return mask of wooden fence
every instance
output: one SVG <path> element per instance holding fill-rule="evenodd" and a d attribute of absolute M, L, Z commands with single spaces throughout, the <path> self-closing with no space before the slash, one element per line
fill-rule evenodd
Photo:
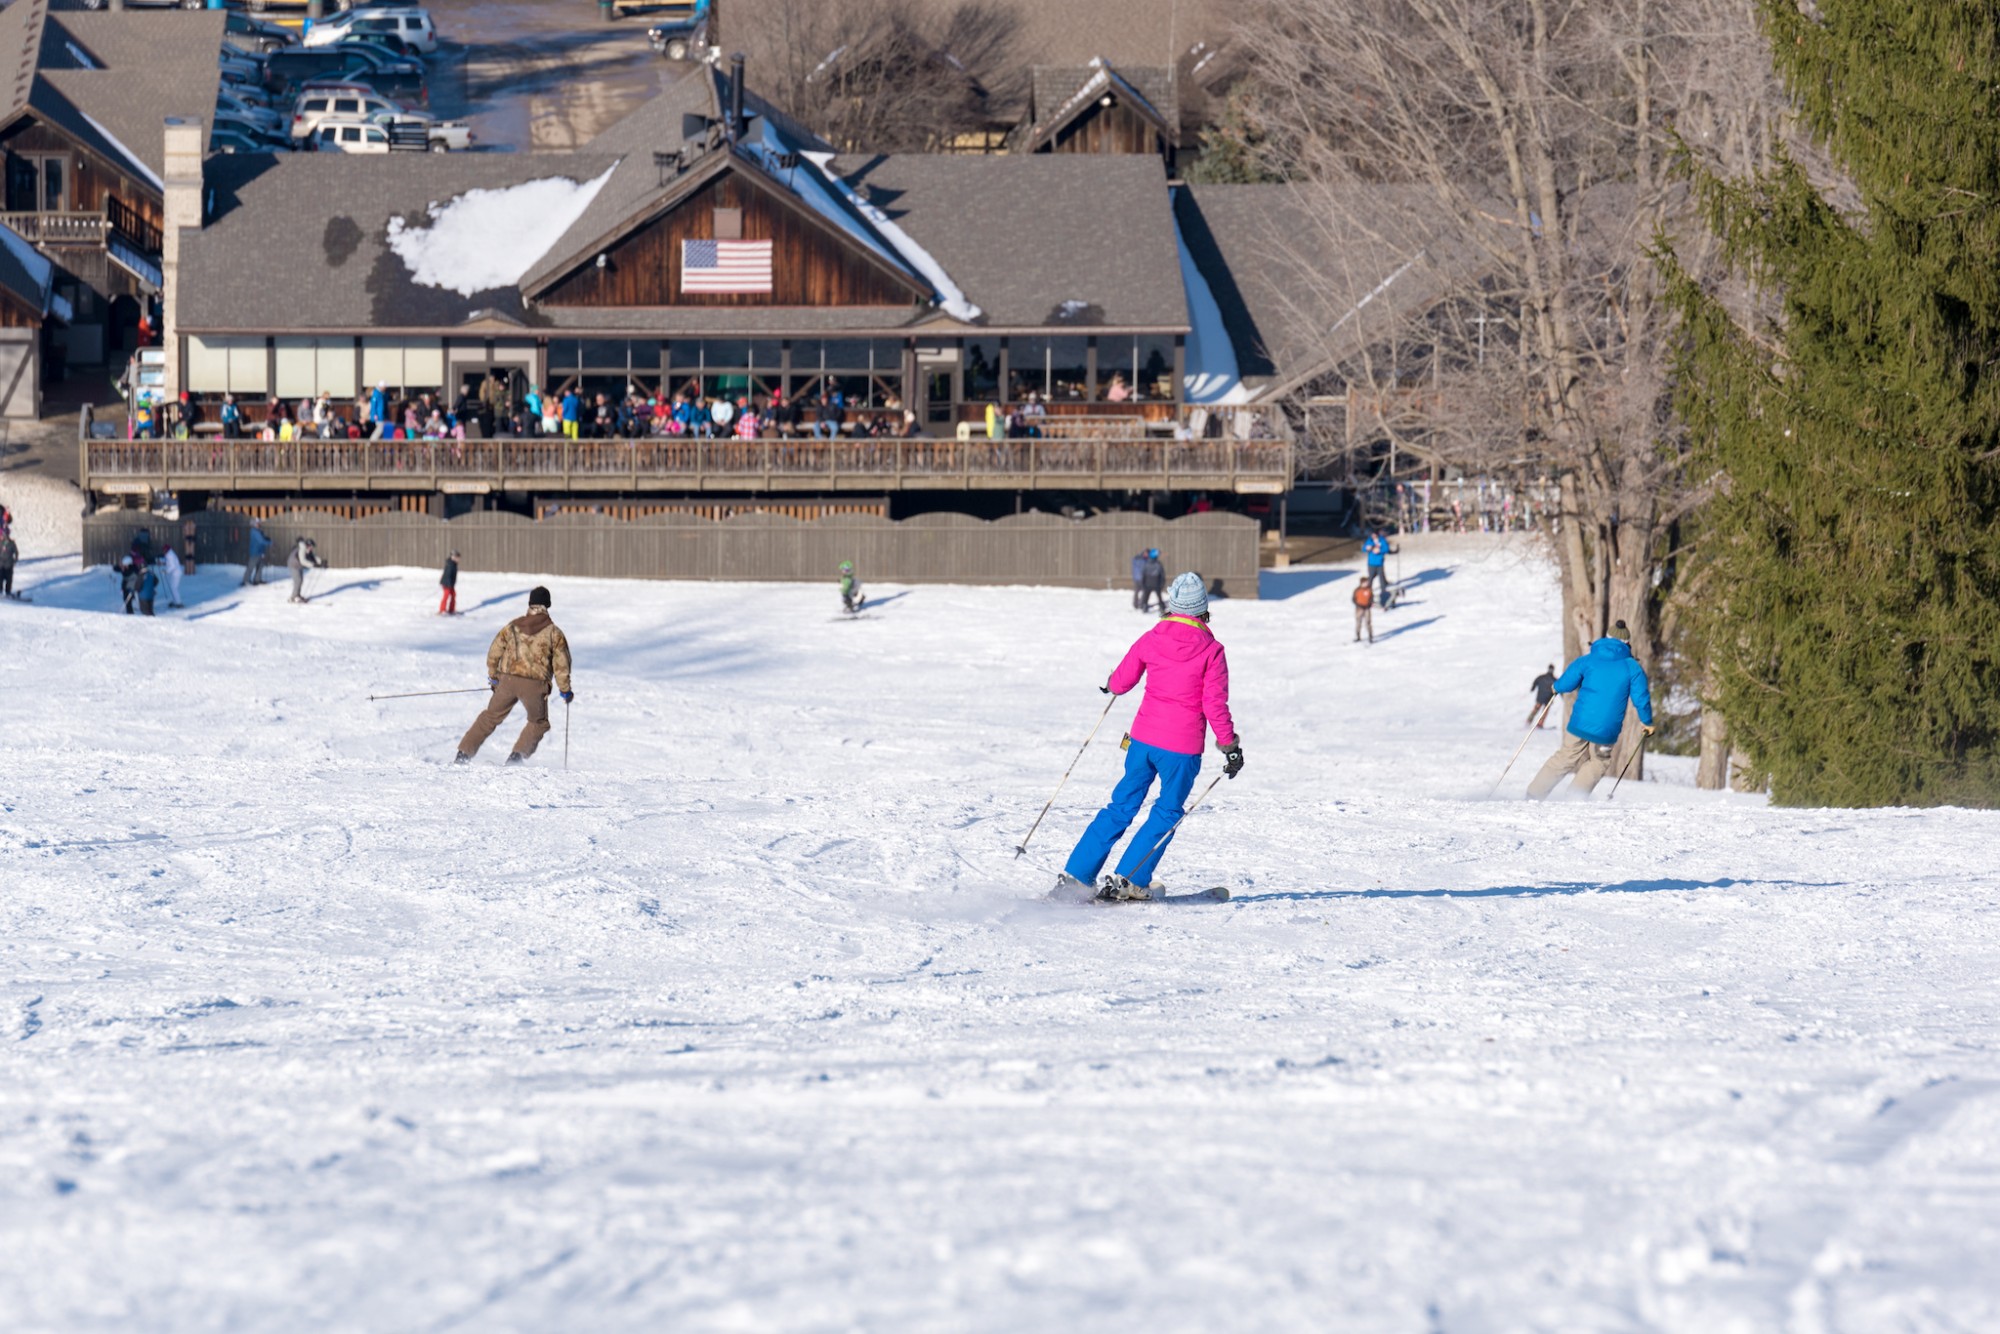
<path fill-rule="evenodd" d="M 991 440 L 891 439 L 724 439 L 381 441 L 228 441 L 218 437 L 160 441 L 85 439 L 81 485 L 87 490 L 236 491 L 379 491 L 498 490 L 584 493 L 723 490 L 735 492 L 1020 489 L 1214 490 L 1275 495 L 1289 488 L 1293 458 L 1287 441 L 1154 437 Z"/>
<path fill-rule="evenodd" d="M 543 577 L 591 577 L 798 582 L 833 578 L 841 561 L 853 560 L 866 580 L 909 584 L 1046 585 L 1086 588 L 1127 587 L 1133 553 L 1158 546 L 1171 573 L 1196 569 L 1229 596 L 1256 597 L 1260 530 L 1257 521 L 1235 514 L 1210 513 L 1165 520 L 1139 513 L 1106 514 L 1082 521 L 1035 513 L 988 521 L 951 513 L 894 521 L 870 515 L 832 515 L 808 523 L 775 514 L 740 514 L 718 522 L 698 515 L 659 515 L 629 519 L 590 514 L 558 514 L 540 521 L 505 512 L 472 513 L 447 521 L 424 515 L 388 512 L 350 520 L 324 511 L 295 510 L 264 522 L 279 563 L 299 536 L 313 536 L 320 556 L 339 569 L 440 566 L 448 551 L 458 550 L 467 568 Z M 85 567 L 110 563 L 129 550 L 139 529 L 149 528 L 154 551 L 169 541 L 192 542 L 198 563 L 240 563 L 247 558 L 249 518 L 211 510 L 175 522 L 137 511 L 106 511 L 84 519 Z"/>

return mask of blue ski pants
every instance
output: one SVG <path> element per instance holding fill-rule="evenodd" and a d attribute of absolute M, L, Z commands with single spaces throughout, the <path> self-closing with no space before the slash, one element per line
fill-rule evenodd
<path fill-rule="evenodd" d="M 1184 814 L 1185 804 L 1201 767 L 1201 756 L 1172 752 L 1134 740 L 1126 752 L 1126 769 L 1109 802 L 1093 819 L 1073 851 L 1065 868 L 1067 874 L 1086 884 L 1094 884 L 1111 851 L 1137 815 L 1157 777 L 1161 789 L 1139 834 L 1128 844 L 1116 871 L 1136 886 L 1149 886 L 1158 863 L 1172 842 L 1169 836 L 1156 851 L 1154 847 Z"/>

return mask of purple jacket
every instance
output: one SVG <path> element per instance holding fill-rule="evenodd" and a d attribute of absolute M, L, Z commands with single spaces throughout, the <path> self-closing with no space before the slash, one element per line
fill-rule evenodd
<path fill-rule="evenodd" d="M 1228 672 L 1224 650 L 1207 626 L 1190 618 L 1168 615 L 1137 640 L 1106 683 L 1113 694 L 1122 695 L 1133 689 L 1143 676 L 1150 676 L 1145 695 L 1129 733 L 1134 740 L 1179 754 L 1200 755 L 1204 746 L 1204 725 L 1213 730 L 1218 746 L 1226 749 L 1237 741 L 1228 705 Z"/>

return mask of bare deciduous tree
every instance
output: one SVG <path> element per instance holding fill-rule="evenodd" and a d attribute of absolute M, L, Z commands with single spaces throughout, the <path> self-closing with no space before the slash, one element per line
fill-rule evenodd
<path fill-rule="evenodd" d="M 1321 235 L 1295 238 L 1301 264 L 1359 252 L 1375 274 L 1395 263 L 1403 299 L 1374 299 L 1329 322 L 1326 354 L 1378 410 L 1368 425 L 1428 458 L 1473 475 L 1551 475 L 1562 495 L 1554 539 L 1563 579 L 1565 651 L 1573 654 L 1620 619 L 1632 626 L 1635 649 L 1650 663 L 1662 644 L 1660 612 L 1671 589 L 1674 528 L 1701 496 L 1700 480 L 1686 477 L 1668 397 L 1673 330 L 1648 254 L 1657 235 L 1690 233 L 1687 197 L 1674 172 L 1674 125 L 1701 146 L 1747 162 L 1763 153 L 1778 102 L 1747 0 L 1268 0 L 1243 21 L 1266 142 L 1294 178 L 1300 212 Z M 1696 242 L 1682 262 L 1712 263 L 1712 250 Z"/>
<path fill-rule="evenodd" d="M 1030 72 L 1018 56 L 1018 17 L 1004 0 L 964 0 L 945 6 L 912 0 L 783 0 L 771 9 L 760 44 L 775 52 L 776 68 L 758 79 L 776 106 L 843 152 L 947 152 L 996 128 L 995 113 L 1022 104 Z"/>

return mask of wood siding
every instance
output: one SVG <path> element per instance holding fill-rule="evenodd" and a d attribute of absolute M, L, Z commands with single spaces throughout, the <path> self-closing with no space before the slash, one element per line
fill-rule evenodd
<path fill-rule="evenodd" d="M 600 270 L 592 258 L 554 284 L 540 300 L 546 305 L 601 308 L 680 306 L 697 307 L 851 307 L 910 306 L 930 295 L 893 277 L 818 218 L 791 207 L 735 169 L 697 190 L 668 213 L 606 249 L 608 264 Z M 680 289 L 680 242 L 714 238 L 714 211 L 719 208 L 742 209 L 742 239 L 773 241 L 773 291 L 768 294 L 683 294 Z"/>
<path fill-rule="evenodd" d="M 1045 151 L 1070 153 L 1143 155 L 1148 154 L 1164 155 L 1167 147 L 1154 124 L 1126 105 L 1120 103 L 1107 108 L 1094 104 L 1057 133 Z"/>
<path fill-rule="evenodd" d="M 117 169 L 62 130 L 27 115 L 0 134 L 0 142 L 10 154 L 68 153 L 70 160 L 69 172 L 70 212 L 101 212 L 113 197 L 157 228 L 163 223 L 163 201 L 158 191 Z"/>
<path fill-rule="evenodd" d="M 43 321 L 39 314 L 35 313 L 10 291 L 0 290 L 0 327 L 40 329 Z"/>

